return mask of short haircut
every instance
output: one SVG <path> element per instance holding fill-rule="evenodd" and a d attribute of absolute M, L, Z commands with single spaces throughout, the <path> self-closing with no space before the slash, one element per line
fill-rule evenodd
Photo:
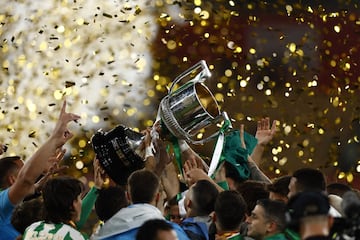
<path fill-rule="evenodd" d="M 257 205 L 262 206 L 264 209 L 265 216 L 264 217 L 269 220 L 274 221 L 277 225 L 277 231 L 281 231 L 285 230 L 286 226 L 286 216 L 287 206 L 284 202 L 276 200 L 265 199 L 261 199 L 257 201 Z"/>
<path fill-rule="evenodd" d="M 301 168 L 293 173 L 292 177 L 296 178 L 296 186 L 297 192 L 302 191 L 325 191 L 326 189 L 326 183 L 325 178 L 322 172 L 316 169 L 308 168 Z"/>
<path fill-rule="evenodd" d="M 178 195 L 175 195 L 175 196 L 171 198 L 168 200 L 167 199 L 166 206 L 166 207 L 175 206 L 177 206 L 179 201 L 180 200 Z"/>
<path fill-rule="evenodd" d="M 83 191 L 84 187 L 83 183 L 76 179 L 72 177 L 68 176 L 61 176 L 50 179 L 46 182 L 42 190 L 43 200 L 44 198 L 45 216 L 45 221 L 48 222 L 57 223 L 68 222 L 71 218 L 73 214 L 74 210 L 73 203 Z"/>
<path fill-rule="evenodd" d="M 11 156 L 9 157 L 5 157 L 0 159 L 0 188 L 5 188 L 9 187 L 8 184 L 7 180 L 7 176 L 11 173 L 16 171 L 19 167 L 17 163 L 15 162 L 21 159 L 19 156 Z"/>
<path fill-rule="evenodd" d="M 169 231 L 173 230 L 173 228 L 171 224 L 164 220 L 160 219 L 153 219 L 147 221 L 141 225 L 136 235 L 136 240 L 156 240 L 159 231 Z"/>
<path fill-rule="evenodd" d="M 354 190 L 348 185 L 341 183 L 331 183 L 326 186 L 326 190 L 328 194 L 332 194 L 337 195 L 341 197 L 343 196 L 343 194 L 349 191 L 350 191 Z"/>
<path fill-rule="evenodd" d="M 246 205 L 245 201 L 241 194 L 236 191 L 228 190 L 229 191 L 224 191 L 219 194 L 216 200 L 215 205 L 216 220 L 223 231 L 232 231 L 240 229 L 240 225 L 243 221 L 245 219 Z"/>
<path fill-rule="evenodd" d="M 194 207 L 197 214 L 199 216 L 209 215 L 210 213 L 214 211 L 214 207 L 216 199 L 219 193 L 217 189 L 212 183 L 207 180 L 198 180 L 191 189 L 192 193 L 192 201 L 195 205 Z"/>
<path fill-rule="evenodd" d="M 324 192 L 320 191 L 303 191 L 305 192 L 300 192 L 291 197 L 287 205 L 288 209 L 287 210 L 287 215 L 288 227 L 293 230 L 298 231 L 301 223 L 301 219 L 316 216 L 326 216 L 329 214 L 330 204 L 328 196 Z"/>
<path fill-rule="evenodd" d="M 41 197 L 37 197 L 27 201 L 25 201 L 16 206 L 14 210 L 13 211 L 11 218 L 11 223 L 13 226 L 18 232 L 22 234 L 24 233 L 26 228 L 33 223 L 44 219 L 43 210 L 43 201 Z"/>
<path fill-rule="evenodd" d="M 237 190 L 243 197 L 246 203 L 247 207 L 246 214 L 250 216 L 252 211 L 256 205 L 257 201 L 257 200 L 267 198 L 269 197 L 269 192 L 266 188 L 266 187 L 265 183 L 259 181 L 251 180 L 246 180 L 246 181 L 237 186 Z"/>
<path fill-rule="evenodd" d="M 274 180 L 272 184 L 267 185 L 267 190 L 271 192 L 279 194 L 283 196 L 287 196 L 289 192 L 289 188 L 288 188 L 291 178 L 291 176 L 287 175 L 278 178 Z"/>
<path fill-rule="evenodd" d="M 225 171 L 225 176 L 228 178 L 230 178 L 236 182 L 236 184 L 238 184 L 245 181 L 245 180 L 241 178 L 235 166 L 234 166 L 230 163 L 226 161 L 225 161 L 224 165 Z"/>
<path fill-rule="evenodd" d="M 128 204 L 127 197 L 126 199 L 125 191 L 122 187 L 118 186 L 108 186 L 110 187 L 100 189 L 98 193 L 98 196 L 95 202 L 95 211 L 99 219 L 103 221 L 107 221 L 109 219 L 116 213 L 121 209 L 127 206 Z"/>
<path fill-rule="evenodd" d="M 132 203 L 150 203 L 154 198 L 157 192 L 159 191 L 160 187 L 160 181 L 157 175 L 151 171 L 144 169 L 140 170 L 137 170 L 132 173 L 129 177 L 128 182 L 128 187 L 130 188 L 130 192 L 129 192 L 131 197 Z"/>

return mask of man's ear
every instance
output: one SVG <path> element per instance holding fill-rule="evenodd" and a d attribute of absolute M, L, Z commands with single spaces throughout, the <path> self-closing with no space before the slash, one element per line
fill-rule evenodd
<path fill-rule="evenodd" d="M 191 208 L 192 206 L 192 200 L 189 199 L 187 202 L 186 206 L 187 208 Z"/>
<path fill-rule="evenodd" d="M 267 223 L 266 226 L 266 231 L 270 233 L 272 233 L 276 232 L 277 228 L 277 224 L 273 221 L 271 221 Z"/>
<path fill-rule="evenodd" d="M 125 191 L 126 195 L 126 197 L 129 203 L 131 203 L 132 202 L 131 197 L 129 191 Z"/>
<path fill-rule="evenodd" d="M 213 223 L 215 223 L 217 218 L 216 215 L 215 211 L 214 211 L 209 214 L 209 215 L 212 220 Z"/>
<path fill-rule="evenodd" d="M 10 185 L 10 186 L 14 184 L 16 180 L 16 176 L 12 174 L 9 174 L 7 178 L 8 182 Z"/>
<path fill-rule="evenodd" d="M 162 193 L 158 192 L 157 192 L 155 196 L 155 202 L 157 206 L 158 204 L 158 203 L 160 199 L 160 194 Z"/>
<path fill-rule="evenodd" d="M 328 216 L 328 223 L 329 229 L 333 226 L 334 222 L 334 218 L 332 216 Z"/>

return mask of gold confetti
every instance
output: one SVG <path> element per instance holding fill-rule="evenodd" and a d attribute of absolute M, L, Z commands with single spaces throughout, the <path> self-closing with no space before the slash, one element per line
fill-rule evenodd
<path fill-rule="evenodd" d="M 36 132 L 37 131 L 31 131 L 28 136 L 30 138 L 35 138 Z"/>
<path fill-rule="evenodd" d="M 76 85 L 76 83 L 75 82 L 67 81 L 65 83 L 65 87 L 68 88 Z"/>
<path fill-rule="evenodd" d="M 112 18 L 113 16 L 112 15 L 107 13 L 103 13 L 103 16 L 108 18 Z"/>
<path fill-rule="evenodd" d="M 82 114 L 81 130 L 75 140 L 88 139 L 97 128 L 110 129 L 121 121 L 140 129 L 151 125 L 155 117 L 159 102 L 167 93 L 172 81 L 181 73 L 202 59 L 206 61 L 213 76 L 204 82 L 209 88 L 218 102 L 220 109 L 226 111 L 235 120 L 234 127 L 243 122 L 250 133 L 255 133 L 256 122 L 264 116 L 279 120 L 279 130 L 265 153 L 262 167 L 269 177 L 289 173 L 295 169 L 305 166 L 320 168 L 332 173 L 328 177 L 359 184 L 360 163 L 353 166 L 351 174 L 343 171 L 338 161 L 339 147 L 343 144 L 342 139 L 351 139 L 354 143 L 360 139 L 355 133 L 359 123 L 352 120 L 359 118 L 360 57 L 358 31 L 360 20 L 357 2 L 336 0 L 331 5 L 290 3 L 286 1 L 275 1 L 270 4 L 263 1 L 161 1 L 104 1 L 85 4 L 80 1 L 61 1 L 61 7 L 45 8 L 29 0 L 23 0 L 22 5 L 27 13 L 38 10 L 30 16 L 16 10 L 16 1 L 9 3 L 0 16 L 1 48 L 1 123 L 5 131 L 3 139 L 13 139 L 10 149 L 27 156 L 31 155 L 51 131 L 61 101 L 67 98 L 70 110 Z M 88 145 L 81 147 L 72 143 L 68 165 L 81 164 L 81 170 L 72 169 L 73 173 L 84 174 L 93 155 Z M 211 156 L 210 147 L 198 149 L 201 155 Z M 33 145 L 23 147 L 27 135 L 33 139 Z M 206 135 L 205 131 L 195 135 L 200 138 Z M 58 6 L 58 2 L 50 0 L 48 4 Z"/>

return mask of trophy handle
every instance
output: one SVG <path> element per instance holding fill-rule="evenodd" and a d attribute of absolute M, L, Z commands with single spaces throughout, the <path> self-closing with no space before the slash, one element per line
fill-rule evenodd
<path fill-rule="evenodd" d="M 230 125 L 226 128 L 228 129 L 232 129 L 233 128 L 231 122 L 231 121 L 227 113 L 226 112 L 222 112 L 221 115 L 217 116 L 213 121 L 215 123 L 219 123 L 221 121 L 225 121 Z M 196 144 L 198 145 L 203 144 L 218 137 L 218 136 L 220 132 L 216 132 L 204 139 L 198 140 L 189 139 L 189 140 L 192 144 Z"/>
<path fill-rule="evenodd" d="M 203 60 L 201 60 L 190 68 L 185 71 L 175 78 L 169 89 L 168 93 L 171 94 L 175 85 L 188 75 L 195 70 L 199 68 L 202 68 L 202 70 L 197 74 L 195 78 L 189 81 L 190 82 L 202 82 L 207 78 L 211 77 L 211 74 L 205 61 Z"/>

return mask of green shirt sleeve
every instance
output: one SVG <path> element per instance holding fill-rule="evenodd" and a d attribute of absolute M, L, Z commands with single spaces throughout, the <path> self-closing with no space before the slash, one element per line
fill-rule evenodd
<path fill-rule="evenodd" d="M 217 182 L 217 186 L 218 184 L 222 189 L 227 190 L 229 190 L 229 187 L 227 181 L 220 181 L 222 182 Z"/>
<path fill-rule="evenodd" d="M 82 228 L 86 222 L 89 216 L 90 215 L 98 195 L 98 190 L 96 187 L 92 187 L 86 195 L 82 201 L 82 205 L 80 219 L 76 224 L 76 226 L 78 230 Z"/>

